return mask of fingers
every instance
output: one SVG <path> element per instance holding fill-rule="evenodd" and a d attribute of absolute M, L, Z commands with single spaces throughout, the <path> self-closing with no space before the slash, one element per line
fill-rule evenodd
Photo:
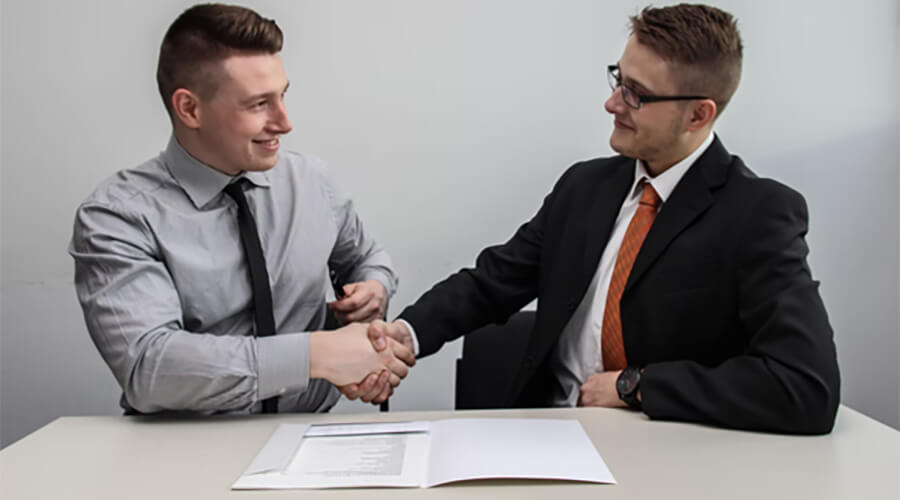
<path fill-rule="evenodd" d="M 369 393 L 374 389 L 378 382 L 379 376 L 373 373 L 368 375 L 362 382 L 363 383 L 359 384 L 358 393 L 364 396 Z"/>
<path fill-rule="evenodd" d="M 380 394 L 384 392 L 385 387 L 388 386 L 389 374 L 389 370 L 383 370 L 374 378 L 375 374 L 370 374 L 367 378 L 367 380 L 375 378 L 376 382 L 369 387 L 361 397 L 361 401 L 368 403 L 374 401 Z"/>
<path fill-rule="evenodd" d="M 365 286 L 365 283 L 352 283 L 344 286 L 344 290 L 347 295 L 343 298 L 330 303 L 330 307 L 337 312 L 349 313 L 357 310 L 368 303 L 371 299 L 374 293 L 371 289 Z"/>
<path fill-rule="evenodd" d="M 393 394 L 393 388 L 400 384 L 400 377 L 385 369 L 380 372 L 380 374 L 370 373 L 361 383 L 348 384 L 339 388 L 341 393 L 349 400 L 353 400 L 360 399 L 362 402 L 379 404 L 384 401 Z"/>
<path fill-rule="evenodd" d="M 352 383 L 339 387 L 340 392 L 349 400 L 353 400 L 362 397 L 364 402 L 368 402 L 365 397 L 373 393 L 378 394 L 383 390 L 384 381 L 381 381 L 378 374 L 373 373 L 368 375 L 359 383 Z M 390 377 L 384 377 L 386 381 Z M 370 400 L 373 396 L 369 396 Z"/>
<path fill-rule="evenodd" d="M 391 339 L 391 346 L 394 356 L 410 367 L 414 366 L 416 362 L 415 356 L 411 349 L 407 348 L 407 346 L 401 343 Z"/>
<path fill-rule="evenodd" d="M 379 352 L 384 350 L 387 346 L 388 337 L 387 336 L 387 324 L 383 321 L 378 320 L 372 322 L 367 329 L 367 335 L 372 343 L 374 349 Z"/>
<path fill-rule="evenodd" d="M 347 385 L 339 387 L 339 391 L 349 400 L 354 400 L 358 398 L 360 394 L 359 388 L 359 384 L 347 384 Z"/>
<path fill-rule="evenodd" d="M 386 304 L 386 292 L 383 285 L 376 280 L 369 280 L 359 283 L 353 283 L 343 286 L 347 295 L 342 299 L 329 303 L 329 307 L 334 311 L 339 320 L 346 322 L 369 321 L 383 318 Z"/>
<path fill-rule="evenodd" d="M 391 355 L 387 366 L 393 374 L 398 375 L 401 379 L 406 377 L 408 373 L 409 369 L 408 365 L 402 361 Z"/>
<path fill-rule="evenodd" d="M 342 394 L 349 399 L 361 398 L 368 403 L 383 394 L 386 385 L 396 386 L 407 376 L 409 369 L 415 362 L 415 357 L 407 348 L 387 335 L 390 325 L 382 321 L 377 321 L 370 324 L 352 323 L 333 332 L 313 332 L 310 336 L 310 377 L 315 378 L 324 378 L 339 387 Z"/>
<path fill-rule="evenodd" d="M 388 325 L 386 331 L 388 335 L 396 341 L 402 344 L 411 352 L 413 352 L 413 342 L 411 333 L 403 323 L 399 321 L 394 321 Z"/>
<path fill-rule="evenodd" d="M 383 311 L 378 302 L 373 300 L 353 312 L 347 313 L 345 317 L 348 322 L 369 322 L 374 320 L 383 318 Z"/>
<path fill-rule="evenodd" d="M 382 392 L 374 399 L 372 401 L 373 404 L 379 404 L 387 400 L 393 393 L 393 388 L 389 383 Z"/>

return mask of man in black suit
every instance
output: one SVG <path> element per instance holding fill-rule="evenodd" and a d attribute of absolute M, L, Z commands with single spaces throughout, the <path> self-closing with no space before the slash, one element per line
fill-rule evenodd
<path fill-rule="evenodd" d="M 620 156 L 581 162 L 564 173 L 537 213 L 507 243 L 482 250 L 474 269 L 464 269 L 433 287 L 393 323 L 372 323 L 370 337 L 388 335 L 417 349 L 418 356 L 430 355 L 447 342 L 490 322 L 502 322 L 532 300 L 539 299 L 536 319 L 508 406 L 631 406 L 653 418 L 700 422 L 734 428 L 804 434 L 829 433 L 839 404 L 839 378 L 832 329 L 806 260 L 807 209 L 802 195 L 775 181 L 756 177 L 715 135 L 712 126 L 737 88 L 741 70 L 742 46 L 734 17 L 720 10 L 695 4 L 662 8 L 648 8 L 631 18 L 631 35 L 618 63 L 608 68 L 612 94 L 605 106 L 615 119 L 610 145 Z"/>

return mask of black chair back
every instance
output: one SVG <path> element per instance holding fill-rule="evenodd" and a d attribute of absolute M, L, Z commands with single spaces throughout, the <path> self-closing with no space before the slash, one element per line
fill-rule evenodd
<path fill-rule="evenodd" d="M 526 355 L 528 341 L 535 319 L 535 311 L 521 311 L 513 315 L 504 325 L 488 325 L 473 331 L 465 335 L 462 356 L 457 362 L 455 401 L 455 409 L 483 409 L 508 408 L 513 406 L 513 382 Z"/>

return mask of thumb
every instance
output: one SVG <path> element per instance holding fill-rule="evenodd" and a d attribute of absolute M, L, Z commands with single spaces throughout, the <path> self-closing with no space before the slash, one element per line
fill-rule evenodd
<path fill-rule="evenodd" d="M 387 346 L 386 322 L 380 320 L 376 320 L 369 325 L 367 332 L 368 337 L 376 351 L 383 351 Z"/>
<path fill-rule="evenodd" d="M 342 289 L 344 293 L 345 297 L 353 295 L 357 288 L 359 287 L 360 283 L 350 283 L 342 286 Z"/>
<path fill-rule="evenodd" d="M 413 345 L 411 333 L 403 323 L 395 320 L 393 323 L 385 325 L 388 335 L 398 342 L 404 345 L 411 350 L 413 349 Z"/>

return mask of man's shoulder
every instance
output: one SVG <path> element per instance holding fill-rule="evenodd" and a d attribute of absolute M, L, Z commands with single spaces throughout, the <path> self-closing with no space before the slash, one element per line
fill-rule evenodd
<path fill-rule="evenodd" d="M 591 188 L 597 184 L 615 176 L 625 170 L 630 171 L 634 169 L 634 159 L 619 155 L 614 156 L 594 158 L 577 162 L 568 168 L 559 179 L 556 185 L 556 189 L 567 188 Z"/>
<path fill-rule="evenodd" d="M 112 208 L 119 208 L 126 210 L 138 211 L 141 205 L 145 204 L 160 191 L 175 186 L 174 181 L 160 158 L 155 157 L 136 166 L 120 170 L 100 182 L 88 197 L 83 201 L 82 206 L 89 205 L 101 205 Z"/>
<path fill-rule="evenodd" d="M 739 156 L 735 155 L 731 157 L 732 168 L 727 185 L 732 196 L 736 196 L 744 207 L 751 207 L 761 203 L 771 203 L 777 200 L 793 203 L 805 203 L 805 199 L 801 193 L 792 187 L 778 180 L 772 178 L 761 176 L 749 168 Z"/>

